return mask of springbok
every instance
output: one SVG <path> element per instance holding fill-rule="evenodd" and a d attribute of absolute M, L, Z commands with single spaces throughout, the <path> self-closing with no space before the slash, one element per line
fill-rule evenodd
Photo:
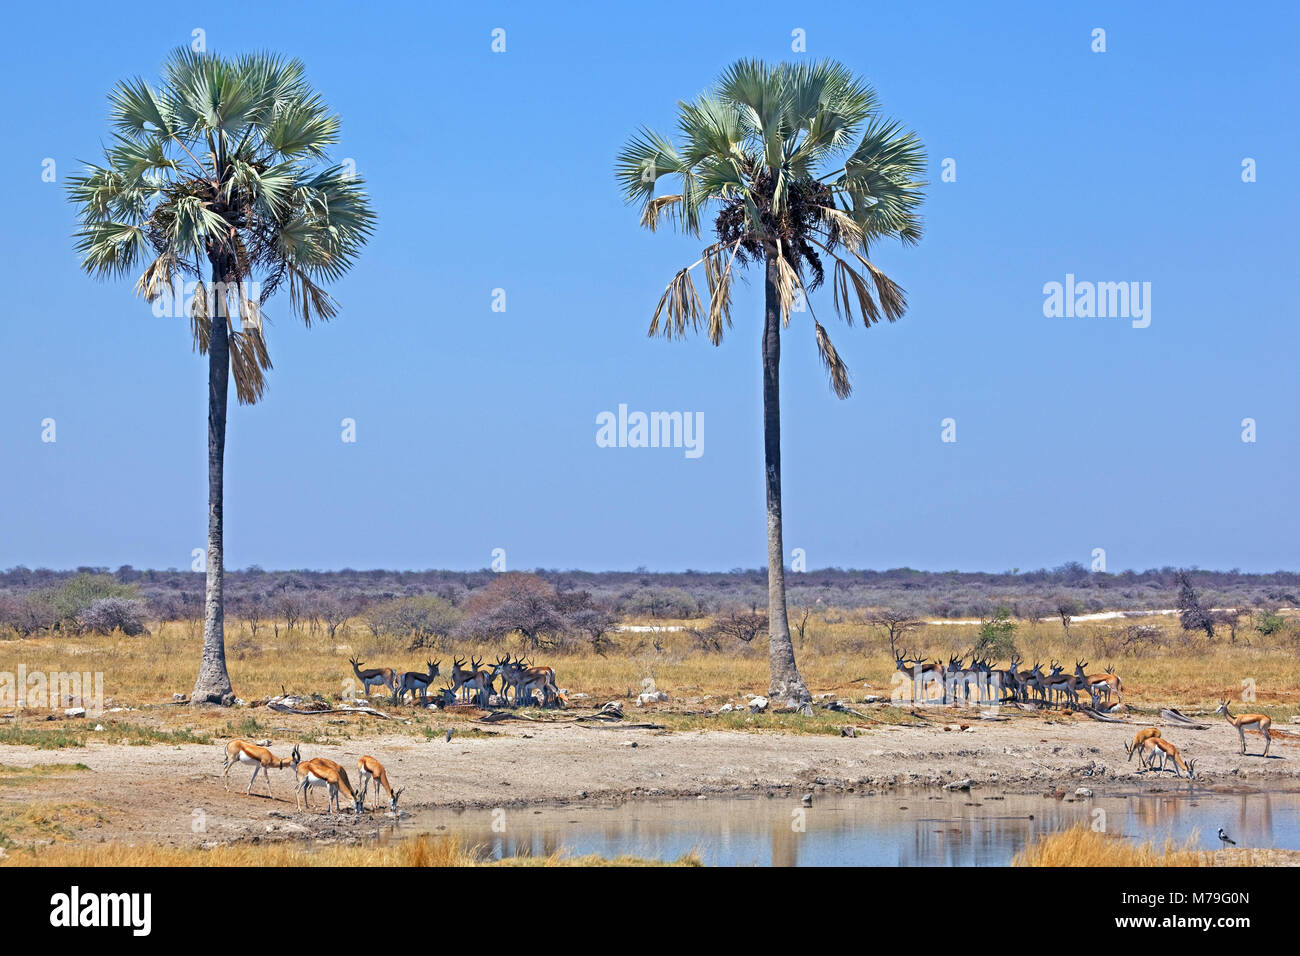
<path fill-rule="evenodd" d="M 229 772 L 237 762 L 254 767 L 245 795 L 251 795 L 251 788 L 259 772 L 266 771 L 264 775 L 268 791 L 268 796 L 273 798 L 269 781 L 269 770 L 293 766 L 292 758 L 278 758 L 267 749 L 247 742 L 241 739 L 234 739 L 224 746 L 223 776 L 226 790 L 229 790 Z"/>
<path fill-rule="evenodd" d="M 353 788 L 343 767 L 336 762 L 325 758 L 313 758 L 303 762 L 295 745 L 293 761 L 298 781 L 297 789 L 301 807 L 309 810 L 309 788 L 315 786 L 326 787 L 328 792 L 326 813 L 330 813 L 335 805 L 342 813 L 339 798 L 340 790 L 352 801 L 354 812 L 359 814 L 364 812 L 364 803 Z"/>
<path fill-rule="evenodd" d="M 519 668 L 511 661 L 511 657 L 508 653 L 504 658 L 498 658 L 492 671 L 493 678 L 500 677 L 502 681 L 501 695 L 509 704 L 509 692 L 511 688 L 515 688 L 515 698 L 517 703 L 519 699 L 519 693 L 518 686 L 520 678 Z"/>
<path fill-rule="evenodd" d="M 1122 681 L 1115 671 L 1112 665 L 1108 664 L 1102 674 L 1086 676 L 1086 685 L 1094 701 L 1094 710 L 1096 706 L 1096 700 L 1099 693 L 1103 695 L 1108 709 L 1109 709 L 1112 692 L 1116 695 L 1118 704 L 1123 704 L 1122 689 Z"/>
<path fill-rule="evenodd" d="M 407 693 L 411 693 L 413 704 L 417 695 L 423 703 L 427 704 L 427 689 L 432 680 L 438 676 L 440 661 L 425 661 L 429 672 L 405 672 L 398 678 L 394 702 L 399 703 L 403 702 Z"/>
<path fill-rule="evenodd" d="M 389 797 L 389 809 L 395 811 L 397 807 L 397 801 L 404 788 L 393 789 L 387 778 L 385 768 L 374 757 L 367 755 L 362 755 L 358 760 L 359 778 L 362 784 L 361 799 L 363 805 L 372 780 L 375 782 L 374 809 L 378 809 L 380 792 L 381 788 L 387 792 Z"/>
<path fill-rule="evenodd" d="M 1143 749 L 1144 744 L 1148 739 L 1162 736 L 1159 728 L 1149 727 L 1138 732 L 1131 745 L 1125 745 L 1129 763 L 1131 762 L 1133 754 Z"/>
<path fill-rule="evenodd" d="M 1223 699 L 1214 713 L 1223 715 L 1239 732 L 1241 747 L 1240 751 L 1241 755 L 1246 755 L 1245 728 L 1252 725 L 1257 725 L 1265 741 L 1265 745 L 1262 756 L 1267 756 L 1271 745 L 1271 718 L 1266 714 L 1251 713 L 1232 715 L 1229 711 L 1229 700 Z"/>
<path fill-rule="evenodd" d="M 355 656 L 348 659 L 358 679 L 362 682 L 365 695 L 369 698 L 371 685 L 380 685 L 386 687 L 390 693 L 396 693 L 396 675 L 392 668 L 363 669 L 364 664 Z"/>
<path fill-rule="evenodd" d="M 943 667 L 941 663 L 930 663 L 927 659 L 910 656 L 905 652 L 901 655 L 896 652 L 896 670 L 908 676 L 912 682 L 914 703 L 924 703 L 927 686 L 936 681 L 942 688 L 943 682 Z M 920 697 L 916 697 L 919 689 Z"/>
<path fill-rule="evenodd" d="M 1182 777 L 1181 771 L 1186 771 L 1189 780 L 1195 776 L 1195 760 L 1185 761 L 1177 747 L 1161 737 L 1150 737 L 1143 744 L 1143 751 L 1150 767 L 1154 768 L 1154 761 L 1158 756 L 1161 762 L 1161 771 L 1167 770 L 1167 763 L 1171 758 L 1174 762 L 1174 769 L 1177 776 Z"/>
<path fill-rule="evenodd" d="M 468 701 L 470 688 L 474 690 L 480 706 L 486 705 L 488 689 L 491 685 L 489 672 L 480 669 L 482 663 L 480 659 L 471 656 L 469 671 L 464 669 L 465 660 L 461 658 L 453 658 L 453 668 L 450 675 L 453 681 L 453 691 L 460 690 L 463 700 Z"/>

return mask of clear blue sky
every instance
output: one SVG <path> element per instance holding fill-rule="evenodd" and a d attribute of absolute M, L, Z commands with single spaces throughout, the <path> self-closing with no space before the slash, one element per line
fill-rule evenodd
<path fill-rule="evenodd" d="M 919 247 L 882 246 L 873 256 L 909 291 L 911 309 L 899 324 L 866 330 L 827 323 L 856 385 L 847 402 L 831 395 L 807 328 L 790 327 L 783 358 L 786 547 L 805 549 L 808 566 L 1022 569 L 1080 560 L 1105 547 L 1110 570 L 1174 564 L 1257 570 L 1297 567 L 1297 225 L 1299 221 L 1296 7 L 1266 2 L 1223 14 L 1172 4 L 885 4 L 716 6 L 692 2 L 567 9 L 479 4 L 469 13 L 434 4 L 223 4 L 218 16 L 161 4 L 136 17 L 95 4 L 58 14 L 32 3 L 10 9 L 0 81 L 11 92 L 0 137 L 1 251 L 9 279 L 0 326 L 0 565 L 186 567 L 206 535 L 205 362 L 192 353 L 185 320 L 156 318 L 127 282 L 97 283 L 78 271 L 64 180 L 108 138 L 106 92 L 123 76 L 156 77 L 164 56 L 200 26 L 214 52 L 268 49 L 303 58 L 313 82 L 344 120 L 338 157 L 354 157 L 380 215 L 378 233 L 336 295 L 344 308 L 335 322 L 306 331 L 272 301 L 270 392 L 260 406 L 231 408 L 226 476 L 227 566 L 483 568 L 500 546 L 510 567 L 720 569 L 764 564 L 758 280 L 739 291 L 727 342 L 647 340 L 646 323 L 668 277 L 697 256 L 698 241 L 642 231 L 613 183 L 613 155 L 639 123 L 670 129 L 677 100 L 695 95 L 736 57 L 791 58 L 791 30 L 806 30 L 808 57 L 836 57 L 873 82 L 887 111 L 921 133 L 932 161 L 925 238 Z M 1082 280 L 1152 282 L 1152 321 L 1044 318 L 1042 285 L 1070 273 Z M 705 413 L 705 451 L 597 448 L 595 416 L 618 407 Z M 342 418 L 357 420 L 358 442 L 340 441 Z M 957 420 L 957 443 L 939 441 L 944 417 Z M 956 159 L 957 182 L 938 181 L 943 158 Z M 1242 183 L 1242 158 L 1257 160 L 1258 182 Z M 507 53 L 490 52 L 494 27 L 506 29 Z M 1257 420 L 1258 441 L 1240 441 L 1244 417 Z M 58 183 L 41 182 L 44 158 L 56 159 Z M 1107 53 L 1091 52 L 1093 28 L 1105 28 Z M 57 442 L 40 441 L 45 417 L 56 419 Z M 507 311 L 491 311 L 492 289 L 506 289 Z"/>

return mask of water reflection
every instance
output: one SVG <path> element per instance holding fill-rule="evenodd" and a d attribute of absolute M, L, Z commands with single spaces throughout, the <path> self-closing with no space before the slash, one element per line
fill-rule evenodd
<path fill-rule="evenodd" d="M 1200 848 L 1217 849 L 1217 829 L 1222 825 L 1241 846 L 1300 849 L 1300 792 L 1217 794 L 1187 789 L 1157 793 L 1130 791 L 1083 799 L 978 792 L 940 795 L 922 792 L 818 797 L 808 809 L 789 797 L 636 802 L 613 805 L 582 803 L 536 809 L 428 811 L 415 814 L 398 828 L 399 835 L 432 831 L 456 834 L 491 860 L 516 855 L 575 854 L 628 855 L 669 860 L 695 850 L 706 863 L 718 865 L 1004 866 L 1035 836 L 1081 821 L 1143 840 L 1185 842 L 1195 835 Z"/>

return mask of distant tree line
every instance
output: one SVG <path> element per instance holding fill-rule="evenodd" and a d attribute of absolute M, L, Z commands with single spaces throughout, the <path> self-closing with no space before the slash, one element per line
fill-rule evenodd
<path fill-rule="evenodd" d="M 267 571 L 254 567 L 225 574 L 227 616 L 244 622 L 254 640 L 263 629 L 302 628 L 334 637 L 349 621 L 378 635 L 402 637 L 413 647 L 437 646 L 468 637 L 492 638 L 517 633 L 528 648 L 579 638 L 601 651 L 611 647 L 619 620 L 717 620 L 692 632 L 704 648 L 734 637 L 746 643 L 765 631 L 766 571 L 737 569 L 727 572 L 596 572 L 544 570 L 526 573 L 427 571 Z M 1234 636 L 1244 610 L 1265 627 L 1280 626 L 1273 613 L 1279 607 L 1300 605 L 1300 573 L 1250 574 L 1166 568 L 1138 572 L 1096 573 L 1072 563 L 1055 569 L 999 574 L 911 570 L 865 571 L 830 569 L 789 574 L 787 581 L 797 629 L 801 614 L 882 607 L 903 618 L 1061 619 L 1101 610 L 1179 609 L 1184 628 L 1214 634 L 1216 627 Z M 148 620 L 203 622 L 204 573 L 174 570 L 140 570 L 126 565 L 113 571 L 95 566 L 62 571 L 16 567 L 0 573 L 0 630 L 23 636 L 55 632 L 143 632 Z"/>

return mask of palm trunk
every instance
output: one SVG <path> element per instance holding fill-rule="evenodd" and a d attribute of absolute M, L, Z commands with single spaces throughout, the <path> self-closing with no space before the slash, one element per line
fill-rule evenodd
<path fill-rule="evenodd" d="M 224 640 L 223 586 L 224 582 L 223 527 L 223 468 L 228 399 L 229 359 L 229 341 L 223 295 L 215 294 L 210 303 L 208 445 L 209 515 L 205 604 L 204 644 L 200 668 L 191 698 L 193 703 L 232 704 L 235 698 L 226 667 Z M 227 280 L 229 263 L 223 259 L 213 261 L 212 279 L 214 286 Z"/>
<path fill-rule="evenodd" d="M 770 697 L 789 699 L 801 705 L 812 699 L 797 669 L 789 629 L 785 591 L 781 493 L 779 378 L 781 316 L 777 285 L 778 277 L 776 259 L 769 254 L 766 265 L 765 290 L 765 322 L 762 347 L 763 359 L 763 390 L 768 554 Z"/>

